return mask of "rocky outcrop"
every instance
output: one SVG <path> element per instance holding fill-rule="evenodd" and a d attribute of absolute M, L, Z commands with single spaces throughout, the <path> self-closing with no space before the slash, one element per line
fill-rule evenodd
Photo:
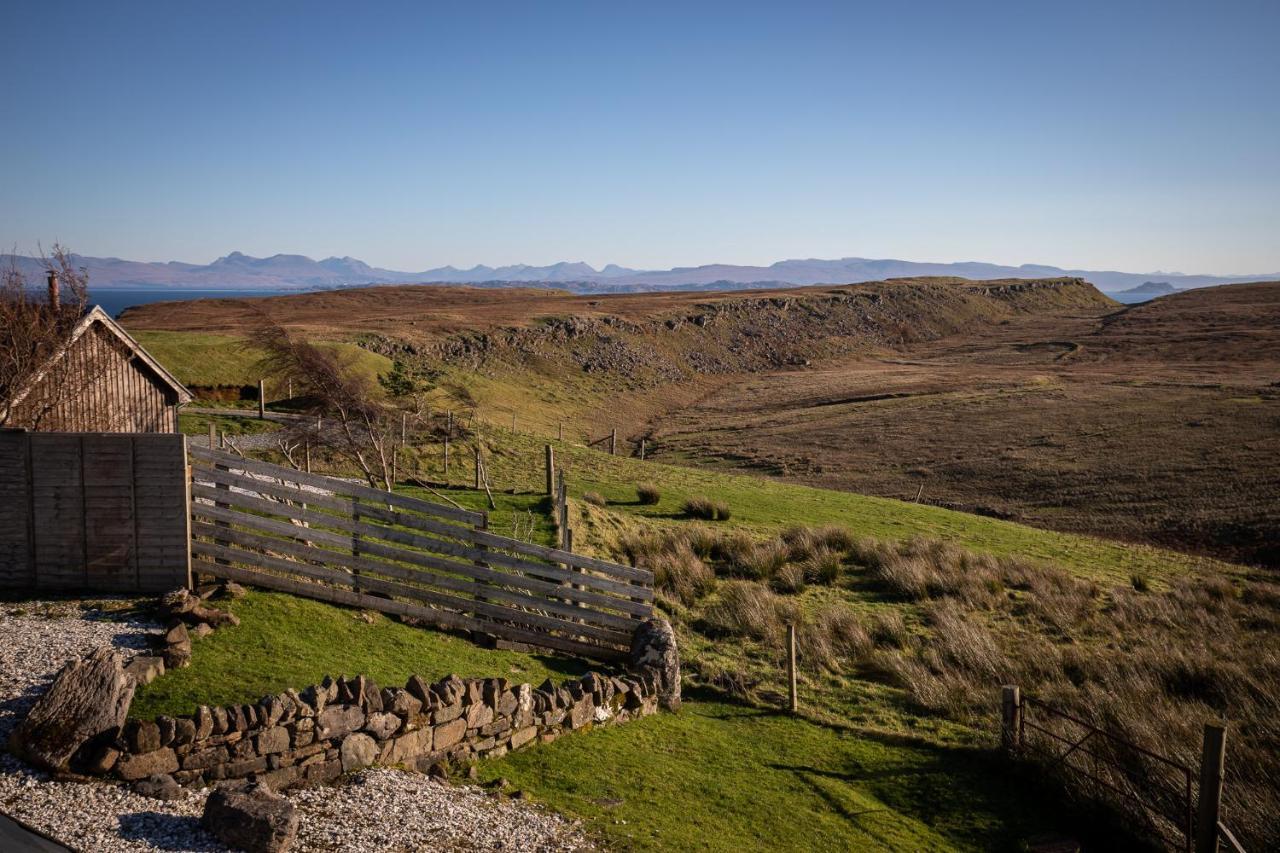
<path fill-rule="evenodd" d="M 220 786 L 207 798 L 201 824 L 227 846 L 253 853 L 279 853 L 288 849 L 297 838 L 298 818 L 294 805 L 265 785 L 254 783 L 240 783 Z"/>
<path fill-rule="evenodd" d="M 10 742 L 11 750 L 26 761 L 52 771 L 67 771 L 77 757 L 86 758 L 87 753 L 115 739 L 125 722 L 136 685 L 134 678 L 125 672 L 120 656 L 111 648 L 105 647 L 69 663 L 59 673 L 51 687 L 13 731 Z"/>

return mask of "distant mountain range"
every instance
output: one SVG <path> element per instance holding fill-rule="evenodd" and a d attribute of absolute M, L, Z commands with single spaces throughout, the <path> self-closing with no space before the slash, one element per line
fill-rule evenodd
<path fill-rule="evenodd" d="M 376 284 L 411 283 L 557 287 L 580 293 L 635 292 L 649 290 L 712 290 L 852 283 L 898 277 L 955 276 L 976 279 L 1081 276 L 1109 294 L 1157 283 L 1180 289 L 1280 278 L 1280 273 L 1245 276 L 1219 276 L 1064 269 L 1046 265 L 1009 266 L 978 262 L 926 263 L 887 259 L 846 258 L 835 260 L 807 259 L 783 260 L 768 266 L 716 264 L 660 270 L 637 270 L 610 264 L 599 270 L 583 262 L 563 262 L 545 266 L 516 265 L 496 267 L 480 265 L 466 270 L 448 266 L 413 273 L 373 267 L 352 257 L 331 257 L 318 261 L 305 256 L 279 254 L 261 259 L 234 252 L 205 265 L 176 262 L 143 262 L 75 255 L 76 262 L 88 269 L 93 288 L 270 289 L 314 289 Z M 39 280 L 42 268 L 39 259 L 18 255 L 18 266 L 34 280 Z M 1151 282 L 1153 274 L 1163 281 Z"/>

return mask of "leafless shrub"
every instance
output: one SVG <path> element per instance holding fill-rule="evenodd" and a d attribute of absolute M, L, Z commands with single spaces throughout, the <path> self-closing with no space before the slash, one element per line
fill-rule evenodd
<path fill-rule="evenodd" d="M 338 350 L 318 347 L 304 336 L 292 333 L 264 316 L 253 338 L 255 345 L 265 352 L 264 362 L 279 381 L 292 381 L 300 395 L 312 401 L 307 413 L 323 419 L 329 426 L 321 431 L 309 418 L 293 428 L 314 445 L 325 447 L 359 469 L 372 487 L 392 490 L 395 455 L 400 427 L 400 413 L 384 401 L 368 377 L 354 367 L 354 356 L 342 355 Z"/>

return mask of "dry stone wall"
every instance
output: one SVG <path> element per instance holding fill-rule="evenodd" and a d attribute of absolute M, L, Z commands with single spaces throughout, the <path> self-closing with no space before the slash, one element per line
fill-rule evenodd
<path fill-rule="evenodd" d="M 265 697 L 255 705 L 200 707 L 194 715 L 130 721 L 115 742 L 99 751 L 92 763 L 93 772 L 131 782 L 166 773 L 183 785 L 202 785 L 230 779 L 255 779 L 277 789 L 299 784 L 315 784 L 370 765 L 402 765 L 423 771 L 484 757 L 497 757 L 530 744 L 550 742 L 566 733 L 599 725 L 620 723 L 654 713 L 667 687 L 662 669 L 649 667 L 615 677 L 594 672 L 556 686 L 549 680 L 536 688 L 499 678 L 465 680 L 453 675 L 431 684 L 414 675 L 403 688 L 380 688 L 368 677 L 327 678 L 320 684 Z"/>

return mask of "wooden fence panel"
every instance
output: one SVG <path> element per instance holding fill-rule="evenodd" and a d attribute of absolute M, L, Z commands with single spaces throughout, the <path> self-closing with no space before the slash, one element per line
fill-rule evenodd
<path fill-rule="evenodd" d="M 132 442 L 122 442 L 105 435 L 89 435 L 81 438 L 86 579 L 107 588 L 125 588 L 137 581 L 137 559 L 135 529 L 133 450 Z"/>
<path fill-rule="evenodd" d="M 189 584 L 188 516 L 184 436 L 172 434 L 31 433 L 12 431 L 0 433 L 0 589 L 78 592 L 160 592 Z"/>
<path fill-rule="evenodd" d="M 410 613 L 439 624 L 594 658 L 612 659 L 624 655 L 638 621 L 652 613 L 652 575 L 647 571 L 582 557 L 576 570 L 565 567 L 575 555 L 486 532 L 487 516 L 382 492 L 343 480 L 304 473 L 229 454 L 192 448 L 192 562 L 197 571 L 332 601 L 350 602 L 386 612 Z"/>
<path fill-rule="evenodd" d="M 29 499 L 30 447 L 24 433 L 0 432 L 0 589 L 30 588 L 34 586 L 31 559 L 31 504 Z"/>
<path fill-rule="evenodd" d="M 135 523 L 138 552 L 138 588 L 145 590 L 165 590 L 189 584 L 190 570 L 190 519 L 185 436 L 156 433 L 134 436 L 135 502 L 136 506 Z"/>
<path fill-rule="evenodd" d="M 79 434 L 32 433 L 30 437 L 33 469 L 31 501 L 34 524 L 34 549 L 37 561 L 36 588 L 44 590 L 71 591 L 86 588 L 84 493 L 82 475 L 81 443 Z"/>

